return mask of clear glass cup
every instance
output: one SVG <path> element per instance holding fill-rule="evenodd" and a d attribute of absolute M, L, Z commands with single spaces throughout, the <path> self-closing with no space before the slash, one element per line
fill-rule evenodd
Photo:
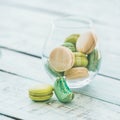
<path fill-rule="evenodd" d="M 95 33 L 95 28 L 94 30 L 92 21 L 84 17 L 76 16 L 67 16 L 69 17 L 64 17 L 53 21 L 52 30 L 51 28 L 50 34 L 47 40 L 46 40 L 43 48 L 42 57 L 43 64 L 47 73 L 48 73 L 50 77 L 52 82 L 54 82 L 55 81 L 57 76 L 55 74 L 54 76 L 53 70 L 51 73 L 50 69 L 49 71 L 46 65 L 48 65 L 49 57 L 50 54 L 53 49 L 57 47 L 62 45 L 65 41 L 65 37 L 66 38 L 72 34 L 80 34 L 84 33 L 88 31 L 91 31 Z M 98 73 L 99 69 L 100 62 L 101 58 L 98 42 L 97 40 L 97 43 L 95 47 L 96 51 L 97 49 L 99 53 L 99 64 L 96 70 L 94 71 L 87 71 L 89 72 L 89 76 L 84 78 L 80 78 L 69 80 L 66 78 L 67 83 L 70 88 L 79 88 L 84 86 L 90 83 L 96 75 Z M 63 77 L 66 77 L 64 74 L 63 75 Z M 97 37 L 97 34 L 96 35 Z"/>

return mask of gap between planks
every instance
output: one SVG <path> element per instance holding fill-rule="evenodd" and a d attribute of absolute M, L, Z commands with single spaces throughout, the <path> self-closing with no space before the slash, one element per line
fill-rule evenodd
<path fill-rule="evenodd" d="M 0 65 L 1 71 L 16 75 L 18 75 L 22 77 L 25 77 L 32 80 L 41 81 L 46 82 L 53 83 L 53 82 L 49 77 L 42 66 L 42 64 L 41 59 L 40 59 L 33 57 L 25 55 L 10 51 L 6 50 L 2 50 L 2 55 L 0 59 Z M 78 90 L 79 93 L 83 93 L 83 94 L 91 96 L 97 98 L 95 99 L 99 99 L 110 102 L 114 104 L 120 105 L 120 94 L 119 96 L 118 92 L 120 89 L 120 81 L 113 79 L 112 79 L 108 77 L 101 76 L 97 75 L 99 76 L 96 76 L 95 80 L 91 83 L 89 87 L 86 87 L 80 90 L 80 91 Z"/>
<path fill-rule="evenodd" d="M 34 120 L 32 119 L 38 120 L 42 120 L 43 118 L 45 119 L 52 120 L 57 117 L 59 118 L 59 120 L 63 119 L 63 118 L 67 120 L 72 120 L 72 119 L 76 120 L 80 119 L 81 117 L 82 120 L 91 119 L 96 119 L 99 115 L 99 119 L 96 120 L 106 119 L 104 120 L 119 120 L 120 114 L 120 107 L 116 105 L 111 104 L 100 100 L 94 99 L 94 98 L 79 94 L 75 94 L 75 98 L 72 103 L 68 104 L 63 104 L 59 102 L 58 101 L 55 96 L 49 101 L 41 103 L 37 102 L 33 102 L 28 98 L 28 94 L 27 92 L 29 87 L 35 85 L 33 84 L 38 84 L 38 82 L 32 81 L 30 81 L 25 78 L 23 78 L 9 74 L 2 72 L 0 72 L 1 79 L 0 80 L 0 91 L 1 97 L 0 108 L 0 112 L 7 115 L 17 117 L 21 119 Z M 84 119 L 82 119 L 82 118 L 86 118 Z"/>
<path fill-rule="evenodd" d="M 100 70 L 99 73 L 100 76 L 103 76 L 111 78 L 116 80 L 120 80 L 120 74 L 119 70 L 120 66 L 119 62 L 120 56 L 118 56 L 111 54 L 105 53 L 102 55 L 103 57 Z M 34 58 L 38 59 L 39 61 L 42 57 L 41 56 L 37 56 L 32 54 L 26 53 L 16 50 L 1 46 L 0 47 L 2 51 L 3 51 L 1 56 L 3 56 L 3 59 L 8 59 L 6 55 L 5 54 L 9 54 L 10 51 L 11 57 L 13 57 L 13 55 L 17 56 L 16 55 L 22 59 L 25 59 L 24 58 L 24 56 L 27 55 L 26 58 L 30 58 L 31 56 L 31 60 L 32 58 L 34 62 Z M 4 60 L 2 60 L 2 57 L 1 60 L 2 61 L 6 61 Z M 13 59 L 14 62 L 14 59 L 15 58 L 10 58 Z M 23 54 L 23 58 L 22 58 L 22 54 Z M 21 62 L 18 64 L 22 64 Z M 5 56 L 5 58 L 4 58 L 4 54 Z M 6 63 L 7 64 L 10 62 Z M 6 69 L 8 72 L 7 68 Z M 8 71 L 11 72 L 13 71 Z"/>

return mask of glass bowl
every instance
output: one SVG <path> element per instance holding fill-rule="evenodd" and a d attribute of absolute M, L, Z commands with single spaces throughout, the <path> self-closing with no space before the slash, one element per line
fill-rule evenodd
<path fill-rule="evenodd" d="M 90 83 L 94 78 L 98 72 L 100 67 L 101 56 L 99 48 L 99 46 L 97 38 L 97 34 L 95 33 L 95 29 L 93 28 L 93 24 L 91 20 L 84 17 L 76 16 L 67 16 L 69 17 L 64 17 L 53 21 L 52 28 L 50 32 L 50 34 L 47 40 L 46 40 L 43 48 L 42 57 L 43 64 L 46 71 L 50 77 L 52 82 L 53 82 L 57 79 L 55 78 L 58 77 L 62 76 L 66 78 L 67 83 L 70 88 L 79 88 L 84 86 Z M 75 47 L 75 50 L 73 51 L 69 50 L 74 54 L 74 65 L 70 68 L 68 69 L 77 68 L 82 68 L 80 67 L 87 69 L 87 77 L 86 75 L 84 76 L 84 71 L 81 72 L 77 71 L 75 72 L 74 70 L 74 74 L 79 74 L 78 77 L 73 78 L 71 79 L 66 75 L 65 74 L 68 70 L 64 71 L 64 69 L 61 73 L 61 71 L 57 71 L 50 65 L 49 65 L 51 61 L 50 56 L 51 52 L 56 48 L 60 47 L 61 46 L 68 48 L 66 49 L 71 49 L 63 45 L 66 42 L 72 42 L 68 40 L 67 39 L 72 35 L 77 35 L 80 37 L 77 37 L 77 42 L 73 43 Z M 78 39 L 85 39 L 84 36 L 86 37 L 88 35 L 85 33 L 89 33 L 93 35 L 92 38 L 87 37 L 87 38 L 92 39 L 94 39 L 95 45 L 91 51 L 90 53 L 89 53 L 78 51 L 76 47 L 80 47 L 77 45 Z M 75 62 L 76 58 L 74 53 L 76 52 L 81 52 L 79 53 L 84 54 L 87 59 L 88 63 L 87 62 L 84 67 L 84 65 L 79 65 L 75 66 Z M 93 51 L 97 51 L 97 55 L 94 54 Z M 96 55 L 97 57 L 97 61 L 94 61 L 95 57 Z M 88 42 L 88 47 L 91 43 Z M 64 59 L 65 58 L 61 58 L 59 54 L 60 59 Z M 95 68 L 93 67 L 92 69 L 92 65 L 95 66 Z M 84 42 L 86 40 L 82 40 L 84 44 Z M 79 56 L 80 58 L 84 56 Z M 81 42 L 80 45 L 81 46 L 82 46 Z M 91 54 L 93 55 L 91 58 Z M 91 66 L 90 64 L 91 62 L 92 64 Z M 91 46 L 90 50 L 92 48 Z M 82 76 L 84 77 L 80 77 L 81 76 Z"/>

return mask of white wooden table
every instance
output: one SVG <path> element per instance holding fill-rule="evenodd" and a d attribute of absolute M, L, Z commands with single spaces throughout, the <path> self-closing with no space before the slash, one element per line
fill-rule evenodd
<path fill-rule="evenodd" d="M 11 120 L 15 119 L 36 120 L 51 120 L 55 119 L 62 120 L 115 120 L 120 120 L 120 54 L 120 0 L 99 0 L 101 1 L 89 0 L 59 0 L 61 1 L 53 0 L 0 0 L 0 47 L 1 51 L 0 60 L 0 120 Z M 100 71 L 96 78 L 91 83 L 91 84 L 83 88 L 74 90 L 75 94 L 75 98 L 72 103 L 68 104 L 63 104 L 58 101 L 55 96 L 49 101 L 40 103 L 38 102 L 36 103 L 30 100 L 28 96 L 28 88 L 32 85 L 37 84 L 44 81 L 49 79 L 45 72 L 42 68 L 41 55 L 42 47 L 45 40 L 46 40 L 50 30 L 52 20 L 67 15 L 83 15 L 93 20 L 100 41 L 102 53 L 103 58 Z"/>

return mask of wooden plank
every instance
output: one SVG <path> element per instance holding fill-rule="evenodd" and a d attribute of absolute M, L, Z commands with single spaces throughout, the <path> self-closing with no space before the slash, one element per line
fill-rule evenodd
<path fill-rule="evenodd" d="M 38 84 L 39 83 L 28 79 L 23 78 L 8 74 L 1 72 L 0 73 L 1 78 L 0 81 L 0 97 L 1 95 L 0 104 L 0 112 L 19 118 L 24 119 L 34 120 L 32 119 L 39 120 L 44 120 L 42 119 L 52 120 L 57 118 L 59 120 L 63 119 L 70 120 L 74 119 L 75 120 L 81 119 L 82 120 L 90 119 L 95 120 L 99 120 L 103 119 L 108 120 L 119 120 L 120 116 L 120 106 L 115 105 L 98 100 L 81 94 L 75 94 L 75 99 L 69 104 L 63 104 L 58 101 L 54 95 L 51 100 L 45 102 L 39 103 L 41 102 L 35 102 L 31 101 L 28 97 L 28 88 L 36 84 Z"/>
<path fill-rule="evenodd" d="M 14 120 L 14 119 L 7 117 L 3 115 L 0 115 L 0 120 Z"/>
<path fill-rule="evenodd" d="M 28 76 L 34 79 L 37 78 L 35 79 L 40 79 L 40 73 L 42 72 L 40 72 L 42 68 L 41 69 L 42 64 L 40 58 L 30 57 L 32 56 L 25 55 L 18 53 L 3 49 L 1 49 L 2 55 L 1 54 L 0 64 L 1 62 L 0 67 L 1 69 L 11 72 L 28 77 Z M 111 54 L 105 53 L 107 54 L 103 54 L 102 58 L 101 67 L 99 73 L 104 75 L 118 79 L 120 79 L 120 69 L 119 71 L 120 66 L 119 62 L 120 56 L 118 56 Z M 18 58 L 17 62 L 16 59 L 16 58 Z"/>
<path fill-rule="evenodd" d="M 41 53 L 44 41 L 46 40 L 48 35 L 51 28 L 51 23 L 53 19 L 53 15 L 46 14 L 41 12 L 34 12 L 22 9 L 7 7 L 0 5 L 0 45 L 3 46 L 17 50 L 25 52 L 39 56 L 41 55 Z M 4 13 L 2 12 L 3 10 L 4 12 Z M 8 20 L 9 18 L 9 22 Z"/>
<path fill-rule="evenodd" d="M 115 78 L 119 79 L 120 81 L 120 72 L 119 67 L 120 69 L 120 62 L 119 64 L 120 59 L 120 55 L 116 55 L 107 53 L 103 53 L 102 58 L 101 67 L 99 72 L 100 74 Z"/>
<path fill-rule="evenodd" d="M 0 3 L 2 4 L 12 6 L 18 7 L 31 8 L 32 10 L 36 10 L 36 8 L 45 10 L 45 8 L 49 12 L 51 11 L 56 13 L 58 14 L 62 13 L 61 14 L 71 15 L 75 14 L 79 15 L 88 16 L 94 20 L 96 21 L 96 20 L 100 22 L 105 22 L 107 24 L 111 24 L 115 27 L 120 27 L 119 21 L 120 20 L 115 18 L 120 18 L 119 16 L 119 12 L 120 2 L 118 0 L 114 1 L 114 0 L 109 1 L 109 0 L 104 1 L 104 0 L 99 1 L 91 0 L 93 1 L 83 0 L 85 1 L 80 0 L 76 0 L 76 2 L 74 2 L 74 0 L 69 1 L 65 0 L 58 1 L 54 0 L 52 0 L 49 4 L 49 0 L 40 0 L 42 1 L 37 0 L 31 1 L 33 0 L 23 0 L 19 1 L 11 0 L 5 0 Z M 98 15 L 99 12 L 99 17 Z M 67 8 L 66 6 L 67 4 Z M 107 9 L 106 7 L 107 5 Z"/>
<path fill-rule="evenodd" d="M 53 80 L 51 80 L 45 71 L 43 67 L 42 69 L 42 64 L 41 59 L 25 55 L 14 52 L 9 51 L 5 50 L 2 50 L 2 56 L 0 62 L 0 68 L 3 70 L 10 72 L 15 73 L 22 76 L 39 81 L 47 82 L 53 84 Z M 93 95 L 91 91 L 87 91 L 87 89 L 83 89 L 82 93 L 84 93 L 93 97 L 107 101 L 115 104 L 119 104 L 120 106 L 120 94 L 119 96 L 118 92 L 120 89 L 120 81 L 116 81 L 116 80 L 105 77 L 101 77 L 99 76 L 95 78 L 95 83 L 93 80 L 93 85 L 89 88 L 96 92 Z M 116 76 L 120 74 L 116 73 Z M 111 89 L 111 85 L 112 87 L 114 89 Z M 108 73 L 110 71 L 109 69 Z"/>
<path fill-rule="evenodd" d="M 79 93 L 80 93 L 90 96 L 106 101 L 111 102 L 112 100 L 112 103 L 119 105 L 120 105 L 120 96 L 119 92 L 120 88 L 120 81 L 111 79 L 109 78 L 97 75 L 95 79 L 87 86 L 83 87 L 84 88 L 73 90 L 75 91 Z"/>
<path fill-rule="evenodd" d="M 0 45 L 3 46 L 17 50 L 25 52 L 39 56 L 41 55 L 42 48 L 43 44 L 47 38 L 48 35 L 50 31 L 51 21 L 55 19 L 56 17 L 61 16 L 61 14 L 56 15 L 50 14 L 47 12 L 40 11 L 38 10 L 37 12 L 32 9 L 23 9 L 23 7 L 13 7 L 15 6 L 10 7 L 10 5 L 6 6 L 2 5 L 0 5 L 0 34 L 1 32 L 0 41 Z M 102 51 L 111 52 L 115 54 L 119 54 L 120 56 L 119 43 L 118 45 L 120 37 L 119 31 L 119 28 L 111 25 L 114 23 L 116 23 L 114 25 L 119 22 L 114 21 L 117 19 L 111 19 L 111 14 L 109 15 L 107 19 L 112 22 L 108 25 L 106 24 L 109 22 L 105 22 L 104 24 L 104 19 L 97 20 L 97 17 L 94 21 L 95 26 L 98 36 L 101 46 Z M 88 14 L 86 12 L 85 16 L 87 17 Z M 93 14 L 92 17 L 93 17 L 97 16 Z M 105 46 L 109 46 L 110 49 L 109 49 Z M 9 17 L 9 22 L 7 22 L 7 21 Z M 19 3 L 21 6 L 22 2 L 21 1 L 21 4 Z M 93 8 L 94 11 L 94 9 L 96 10 L 96 8 Z M 45 2 L 43 0 L 43 2 L 41 4 Z M 98 11 L 95 11 L 92 13 L 96 12 Z M 51 8 L 50 6 L 49 10 Z M 4 12 L 4 13 L 2 12 L 3 10 Z M 117 17 L 112 17 L 115 18 Z"/>

